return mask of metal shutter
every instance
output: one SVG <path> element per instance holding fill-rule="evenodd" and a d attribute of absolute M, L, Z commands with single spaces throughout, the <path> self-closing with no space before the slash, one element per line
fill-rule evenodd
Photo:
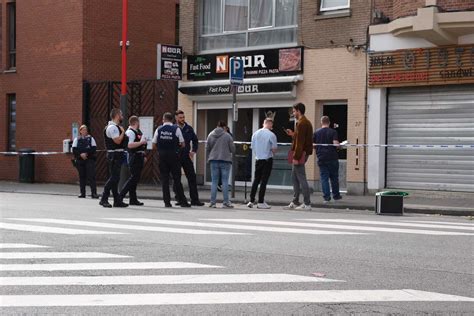
<path fill-rule="evenodd" d="M 388 102 L 388 144 L 401 144 L 468 145 L 474 144 L 474 85 L 459 85 L 459 86 L 400 88 L 390 90 Z M 474 192 L 474 148 L 429 148 L 423 149 L 409 148 L 388 148 L 387 153 L 387 188 L 400 188 L 430 190 L 463 191 Z"/>

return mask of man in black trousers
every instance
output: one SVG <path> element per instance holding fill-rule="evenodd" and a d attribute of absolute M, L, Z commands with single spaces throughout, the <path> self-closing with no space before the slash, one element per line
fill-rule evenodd
<path fill-rule="evenodd" d="M 180 128 L 184 139 L 184 147 L 180 151 L 179 155 L 181 166 L 184 171 L 185 175 L 187 179 L 189 188 L 191 201 L 191 205 L 196 206 L 202 206 L 205 204 L 200 201 L 198 192 L 197 188 L 197 184 L 196 175 L 194 167 L 193 160 L 195 156 L 198 149 L 198 138 L 193 129 L 185 120 L 185 115 L 182 110 L 178 110 L 175 114 L 176 125 Z M 174 183 L 174 192 L 177 197 L 176 191 L 177 192 L 176 186 Z M 177 204 L 182 203 L 178 199 Z"/>
<path fill-rule="evenodd" d="M 138 200 L 136 191 L 137 187 L 145 161 L 145 156 L 147 145 L 147 141 L 140 129 L 139 117 L 135 116 L 131 116 L 129 119 L 129 127 L 126 133 L 128 140 L 128 144 L 127 148 L 128 154 L 128 164 L 131 175 L 120 192 L 120 196 L 123 200 L 127 193 L 129 194 L 129 205 L 141 206 L 145 204 Z"/>
<path fill-rule="evenodd" d="M 157 147 L 159 158 L 159 168 L 163 194 L 163 199 L 166 207 L 172 207 L 169 184 L 171 172 L 176 189 L 177 197 L 181 207 L 190 207 L 191 205 L 187 202 L 181 182 L 181 168 L 179 158 L 178 156 L 180 148 L 184 147 L 184 141 L 180 128 L 172 124 L 173 116 L 169 111 L 163 115 L 163 125 L 157 128 L 153 138 L 153 142 Z"/>
<path fill-rule="evenodd" d="M 117 108 L 112 108 L 110 115 L 111 120 L 104 130 L 104 138 L 107 151 L 107 159 L 109 170 L 109 177 L 105 185 L 101 200 L 99 204 L 107 208 L 109 208 L 113 206 L 107 201 L 111 191 L 112 191 L 114 199 L 113 207 L 127 207 L 129 205 L 122 201 L 118 191 L 118 186 L 120 179 L 121 166 L 125 157 L 125 150 L 128 140 L 124 130 L 120 125 L 123 119 L 123 116 L 121 110 Z"/>

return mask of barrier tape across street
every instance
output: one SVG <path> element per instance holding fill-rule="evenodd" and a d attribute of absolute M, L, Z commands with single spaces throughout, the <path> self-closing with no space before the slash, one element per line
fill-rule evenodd
<path fill-rule="evenodd" d="M 474 149 L 474 144 L 466 145 L 467 144 L 453 145 L 441 145 L 419 144 L 359 144 L 346 144 L 342 145 L 328 144 L 313 144 L 314 146 L 333 147 L 351 148 L 352 147 L 364 147 L 387 148 L 396 148 L 419 149 L 459 149 Z M 70 154 L 63 152 L 29 152 L 25 153 L 21 152 L 0 152 L 0 155 L 26 155 L 45 156 L 49 155 Z M 247 142 L 235 141 L 234 144 L 241 145 L 251 145 L 251 142 Z M 291 143 L 278 143 L 279 146 L 291 146 Z M 97 152 L 103 152 L 107 150 L 97 150 Z M 206 143 L 206 141 L 199 141 L 199 143 Z"/>

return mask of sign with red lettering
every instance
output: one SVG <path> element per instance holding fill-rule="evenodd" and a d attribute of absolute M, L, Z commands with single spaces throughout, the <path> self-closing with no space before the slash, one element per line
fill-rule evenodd
<path fill-rule="evenodd" d="M 369 87 L 395 87 L 419 85 L 438 85 L 451 84 L 474 83 L 474 45 L 463 45 L 461 46 L 448 46 L 432 48 L 426 48 L 402 50 L 387 52 L 377 52 L 369 54 Z"/>

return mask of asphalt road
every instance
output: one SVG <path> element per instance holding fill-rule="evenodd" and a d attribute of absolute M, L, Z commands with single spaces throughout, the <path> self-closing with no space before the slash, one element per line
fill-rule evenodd
<path fill-rule="evenodd" d="M 60 196 L 0 193 L 0 314 L 5 315 L 42 315 L 57 314 L 80 315 L 139 315 L 143 314 L 176 315 L 316 315 L 389 314 L 412 315 L 474 315 L 473 261 L 474 245 L 474 225 L 468 218 L 410 215 L 399 217 L 377 216 L 367 212 L 313 209 L 309 212 L 287 211 L 278 206 L 266 211 L 238 206 L 234 209 L 182 208 L 165 209 L 160 201 L 144 200 L 145 206 L 139 207 L 103 209 L 96 200 Z"/>

